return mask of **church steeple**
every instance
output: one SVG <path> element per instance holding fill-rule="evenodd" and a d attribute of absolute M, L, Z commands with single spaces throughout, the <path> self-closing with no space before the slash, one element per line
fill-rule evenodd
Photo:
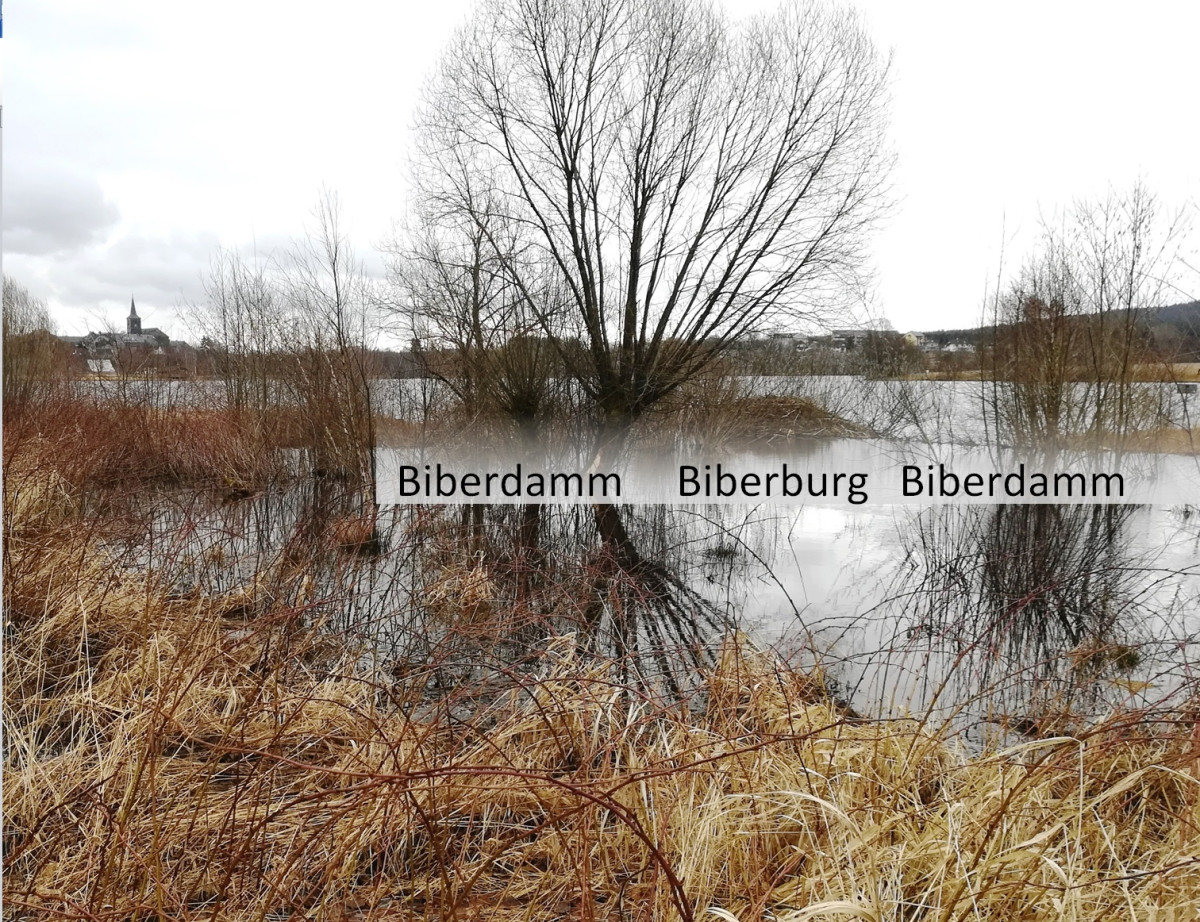
<path fill-rule="evenodd" d="M 127 319 L 127 334 L 141 334 L 141 321 L 137 314 L 134 300 L 131 296 L 131 308 L 129 317 Z"/>

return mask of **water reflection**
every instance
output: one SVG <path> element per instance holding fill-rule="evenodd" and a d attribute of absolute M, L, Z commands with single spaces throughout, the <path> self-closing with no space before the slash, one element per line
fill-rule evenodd
<path fill-rule="evenodd" d="M 905 563 L 897 575 L 885 607 L 893 632 L 882 640 L 889 666 L 874 673 L 865 669 L 860 675 L 861 688 L 869 687 L 880 706 L 895 706 L 899 697 L 931 707 L 940 704 L 953 708 L 973 701 L 972 713 L 1023 729 L 1024 714 L 1094 708 L 1105 686 L 1097 680 L 1128 674 L 1139 665 L 1135 643 L 1145 567 L 1135 560 L 1127 529 L 1141 507 L 1108 505 L 1070 506 L 1008 505 L 987 507 L 945 506 L 921 510 L 898 536 Z"/>
<path fill-rule="evenodd" d="M 1043 730 L 1020 724 L 1025 714 L 1101 707 L 1106 693 L 1148 673 L 1151 640 L 1167 638 L 1186 657 L 1200 576 L 1194 563 L 1167 567 L 1151 558 L 1149 535 L 1176 548 L 1191 520 L 1167 520 L 1165 511 L 1129 506 L 947 506 L 856 509 L 666 505 L 611 507 L 607 513 L 589 506 L 404 506 L 369 508 L 343 484 L 309 480 L 292 488 L 225 503 L 223 498 L 155 501 L 148 536 L 127 545 L 133 564 L 153 563 L 177 591 L 215 598 L 227 616 L 250 622 L 269 613 L 347 640 L 386 686 L 466 689 L 484 701 L 517 672 L 540 667 L 535 656 L 550 638 L 573 633 L 579 653 L 619 659 L 628 681 L 682 696 L 731 630 L 744 630 L 805 662 L 821 661 L 844 701 L 860 711 L 887 715 L 935 708 L 1006 722 L 1012 730 Z"/>
<path fill-rule="evenodd" d="M 677 512 L 664 507 L 608 507 L 604 521 L 592 507 L 494 506 L 393 506 L 365 511 L 360 496 L 340 483 L 310 479 L 286 491 L 270 491 L 228 504 L 220 497 L 154 502 L 148 537 L 126 543 L 130 564 L 155 568 L 178 595 L 205 595 L 229 617 L 245 620 L 283 611 L 300 627 L 318 626 L 347 640 L 381 673 L 439 687 L 487 683 L 530 665 L 548 638 L 573 632 L 581 650 L 619 661 L 626 681 L 682 694 L 711 657 L 730 623 L 725 613 L 691 583 L 687 562 L 696 536 Z"/>

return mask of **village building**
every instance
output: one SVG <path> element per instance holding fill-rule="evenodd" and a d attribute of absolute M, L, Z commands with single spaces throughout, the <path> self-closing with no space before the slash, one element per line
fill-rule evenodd
<path fill-rule="evenodd" d="M 178 363 L 181 356 L 174 353 L 193 351 L 183 343 L 173 343 L 167 333 L 156 327 L 143 328 L 141 319 L 137 312 L 135 300 L 131 298 L 131 303 L 125 331 L 90 332 L 84 336 L 64 336 L 59 339 L 72 347 L 77 361 L 81 360 L 89 372 L 97 374 L 111 374 L 118 370 L 118 366 L 126 371 L 148 371 L 152 369 L 163 371 Z"/>
<path fill-rule="evenodd" d="M 139 347 L 159 354 L 172 344 L 169 336 L 159 328 L 154 327 L 143 329 L 136 308 L 135 301 L 131 298 L 130 313 L 126 320 L 126 332 L 90 332 L 85 336 L 65 336 L 60 338 L 75 348 L 77 352 L 84 353 L 89 363 L 96 361 L 112 361 L 120 349 L 130 347 Z"/>

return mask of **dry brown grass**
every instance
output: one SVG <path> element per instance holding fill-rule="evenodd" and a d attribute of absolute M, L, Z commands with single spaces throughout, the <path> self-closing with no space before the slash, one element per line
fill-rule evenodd
<path fill-rule="evenodd" d="M 795 438 L 856 437 L 871 435 L 870 431 L 824 408 L 810 398 L 795 396 L 752 396 L 741 394 L 734 381 L 719 381 L 708 388 L 695 387 L 666 401 L 659 415 L 682 431 L 740 445 L 760 446 L 786 442 Z"/>
<path fill-rule="evenodd" d="M 1133 370 L 1134 380 L 1154 382 L 1195 382 L 1200 381 L 1200 363 L 1168 363 L 1139 365 Z"/>
<path fill-rule="evenodd" d="M 420 444 L 429 438 L 427 428 L 418 423 L 387 417 L 377 418 L 377 436 L 380 446 L 389 447 L 407 447 Z"/>
<path fill-rule="evenodd" d="M 1131 372 L 1130 380 L 1140 382 L 1156 382 L 1167 383 L 1200 381 L 1200 363 L 1171 363 L 1167 362 L 1136 365 Z M 992 380 L 993 376 L 980 369 L 961 369 L 945 371 L 936 370 L 905 376 L 909 380 Z M 1085 381 L 1094 380 L 1094 376 L 1080 371 L 1068 376 L 1071 381 Z"/>
<path fill-rule="evenodd" d="M 1069 447 L 1085 449 L 1103 449 L 1171 454 L 1200 454 L 1200 427 L 1186 428 L 1162 427 L 1148 430 L 1139 430 L 1126 433 L 1103 436 L 1083 436 L 1066 440 Z"/>
<path fill-rule="evenodd" d="M 729 407 L 728 412 L 738 420 L 739 437 L 750 444 L 799 437 L 859 436 L 868 434 L 866 430 L 826 410 L 810 399 L 803 397 L 769 396 L 742 397 Z"/>
<path fill-rule="evenodd" d="M 971 756 L 935 728 L 912 721 L 852 721 L 824 695 L 821 678 L 793 670 L 733 636 L 691 706 L 664 703 L 616 683 L 616 665 L 585 656 L 570 635 L 549 642 L 539 672 L 471 712 L 452 693 L 432 701 L 421 686 L 382 685 L 313 623 L 300 599 L 277 595 L 249 621 L 231 620 L 222 599 L 172 598 L 146 573 L 121 569 L 81 527 L 69 483 L 48 473 L 15 481 L 6 474 L 4 709 L 4 901 L 6 918 L 130 920 L 367 919 L 729 919 L 1026 920 L 1189 919 L 1200 913 L 1200 751 L 1194 739 L 1195 715 L 1117 715 L 1084 733 Z M 441 605 L 472 604 L 472 587 L 446 585 Z"/>
<path fill-rule="evenodd" d="M 5 464 L 18 463 L 21 469 L 49 468 L 72 484 L 124 490 L 152 484 L 189 484 L 214 483 L 233 487 L 258 483 L 280 472 L 279 458 L 255 418 L 226 411 L 159 408 L 65 398 L 40 407 L 37 414 L 5 415 Z"/>

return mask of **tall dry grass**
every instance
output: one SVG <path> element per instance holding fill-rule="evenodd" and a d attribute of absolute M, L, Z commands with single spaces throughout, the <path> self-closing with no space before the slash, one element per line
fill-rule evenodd
<path fill-rule="evenodd" d="M 304 591 L 278 592 L 248 620 L 223 598 L 173 592 L 152 573 L 124 566 L 105 550 L 102 524 L 89 525 L 72 482 L 45 465 L 6 472 L 4 707 L 4 907 L 13 919 L 671 919 L 1078 920 L 1195 918 L 1200 910 L 1199 754 L 1194 711 L 1119 714 L 1073 737 L 1033 740 L 1002 751 L 969 754 L 937 726 L 853 719 L 826 696 L 820 674 L 797 671 L 733 635 L 691 699 L 673 702 L 621 683 L 621 666 L 584 653 L 569 634 L 544 642 L 535 672 L 513 672 L 508 688 L 483 701 L 469 686 L 432 694 L 424 675 L 438 664 L 414 662 L 404 677 L 372 675 L 354 650 L 323 627 Z M 462 605 L 479 606 L 478 593 L 462 589 Z M 438 605 L 456 604 L 449 587 Z"/>
<path fill-rule="evenodd" d="M 258 484 L 282 472 L 275 432 L 261 427 L 253 416 L 229 411 L 157 407 L 135 403 L 107 402 L 65 395 L 38 408 L 37 412 L 5 413 L 4 463 L 23 475 L 42 467 L 78 486 L 112 490 L 132 490 L 153 485 Z"/>

